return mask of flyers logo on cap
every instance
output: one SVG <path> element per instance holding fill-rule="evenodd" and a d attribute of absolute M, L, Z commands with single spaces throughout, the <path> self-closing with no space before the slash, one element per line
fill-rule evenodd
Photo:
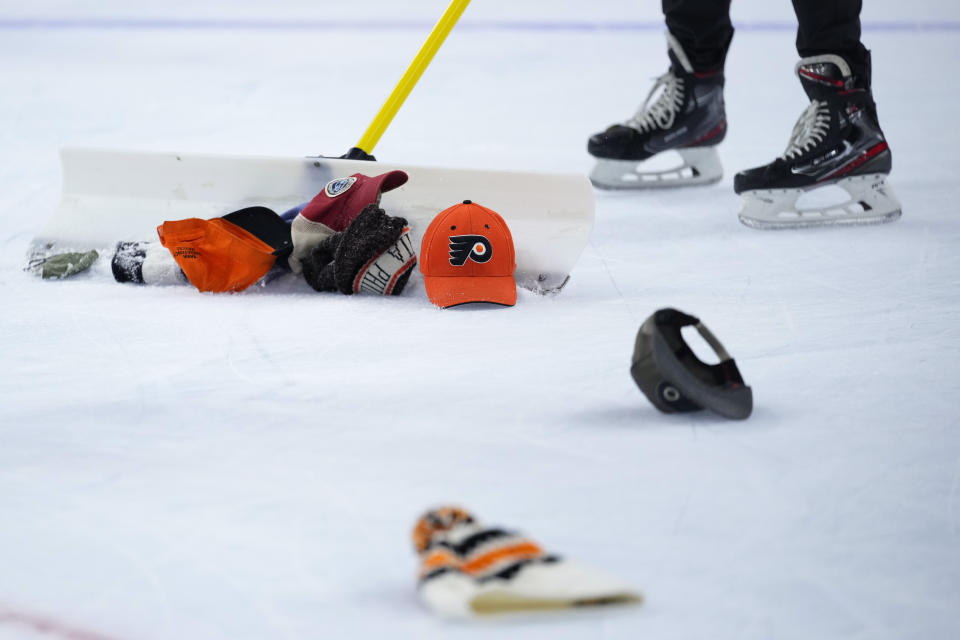
<path fill-rule="evenodd" d="M 466 200 L 437 214 L 423 235 L 419 264 L 428 297 L 435 305 L 444 308 L 470 303 L 483 302 L 511 306 L 516 303 L 517 294 L 514 273 L 516 266 L 515 253 L 511 232 L 502 216 L 488 208 Z"/>
<path fill-rule="evenodd" d="M 490 241 L 485 237 L 481 235 L 462 235 L 460 236 L 449 236 L 450 264 L 454 266 L 462 266 L 469 259 L 477 263 L 486 263 L 492 258 L 492 247 Z"/>

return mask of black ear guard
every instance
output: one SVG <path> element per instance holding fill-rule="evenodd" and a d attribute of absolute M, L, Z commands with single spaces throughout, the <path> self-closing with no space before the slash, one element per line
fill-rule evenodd
<path fill-rule="evenodd" d="M 699 319 L 674 309 L 666 308 L 657 311 L 644 322 L 637 334 L 630 373 L 641 391 L 658 409 L 666 413 L 695 411 L 709 409 L 725 417 L 733 419 L 745 419 L 752 413 L 752 389 L 746 385 L 733 359 L 719 341 Z M 680 332 L 683 326 L 694 326 L 721 360 L 712 366 L 702 362 L 688 346 Z"/>

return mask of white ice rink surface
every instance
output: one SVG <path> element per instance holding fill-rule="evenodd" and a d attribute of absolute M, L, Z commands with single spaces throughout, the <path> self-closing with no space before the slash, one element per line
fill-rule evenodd
<path fill-rule="evenodd" d="M 0 640 L 216 640 L 338 638 L 952 639 L 960 637 L 960 187 L 957 177 L 960 11 L 955 2 L 867 0 L 864 40 L 874 55 L 874 94 L 895 161 L 892 181 L 904 205 L 901 221 L 874 227 L 760 233 L 739 224 L 732 174 L 779 155 L 806 100 L 794 75 L 793 16 L 788 0 L 737 0 L 733 15 L 739 26 L 727 64 L 728 137 L 720 149 L 727 175 L 716 187 L 648 194 L 597 193 L 597 226 L 566 290 L 548 299 L 522 291 L 516 308 L 435 310 L 417 279 L 399 300 L 319 295 L 306 287 L 225 295 L 116 285 L 104 264 L 69 281 L 43 281 L 23 271 L 28 244 L 59 202 L 61 145 L 273 155 L 340 154 L 356 142 L 444 7 L 445 0 L 119 2 L 4 1 L 0 2 L 0 610 Z M 375 150 L 382 159 L 413 164 L 587 172 L 587 135 L 629 115 L 666 65 L 658 2 L 475 2 Z M 485 521 L 522 528 L 549 549 L 613 572 L 645 591 L 647 603 L 638 609 L 471 625 L 438 621 L 418 605 L 410 528 L 422 509 L 446 501 L 460 502 Z M 701 316 L 733 353 L 756 396 L 755 416 L 745 422 L 657 413 L 627 375 L 634 334 L 645 317 L 667 305 Z"/>

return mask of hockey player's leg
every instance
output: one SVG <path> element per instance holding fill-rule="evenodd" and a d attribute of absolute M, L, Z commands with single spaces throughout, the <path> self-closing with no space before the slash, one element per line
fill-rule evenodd
<path fill-rule="evenodd" d="M 667 35 L 670 69 L 658 78 L 644 103 L 633 117 L 592 136 L 588 142 L 588 152 L 598 160 L 590 179 L 596 187 L 608 189 L 638 189 L 683 186 L 716 182 L 722 177 L 722 168 L 715 148 L 727 133 L 723 96 L 723 64 L 733 31 L 728 14 L 729 0 L 664 0 L 663 7 L 669 30 Z M 676 152 L 680 157 L 677 165 L 653 171 L 644 161 L 664 152 Z"/>
<path fill-rule="evenodd" d="M 844 224 L 869 224 L 893 221 L 901 215 L 901 205 L 887 179 L 892 166 L 892 153 L 880 128 L 870 83 L 870 55 L 860 42 L 860 0 L 793 0 L 799 23 L 797 46 L 802 58 L 794 68 L 811 102 L 798 120 L 783 154 L 769 164 L 740 172 L 735 177 L 734 188 L 743 198 L 743 207 L 739 216 L 742 223 L 755 228 L 786 228 Z M 807 203 L 824 187 L 839 188 L 846 196 L 844 200 L 827 204 Z"/>
<path fill-rule="evenodd" d="M 675 37 L 684 51 L 690 64 L 698 74 L 710 74 L 723 71 L 726 57 L 734 32 L 729 13 L 731 0 L 662 0 L 662 10 L 669 33 Z"/>
<path fill-rule="evenodd" d="M 870 71 L 870 54 L 861 41 L 861 30 L 860 17 L 862 6 L 862 0 L 792 0 L 798 23 L 796 46 L 800 58 L 807 58 L 820 55 L 833 54 L 841 56 L 850 67 L 852 75 L 860 79 L 868 88 L 871 84 Z"/>

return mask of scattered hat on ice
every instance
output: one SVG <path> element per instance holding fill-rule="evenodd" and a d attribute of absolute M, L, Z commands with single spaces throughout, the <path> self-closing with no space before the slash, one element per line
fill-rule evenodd
<path fill-rule="evenodd" d="M 291 225 L 293 252 L 288 261 L 293 271 L 298 273 L 302 270 L 300 262 L 306 254 L 326 238 L 337 232 L 346 230 L 354 218 L 369 204 L 379 204 L 382 193 L 398 188 L 407 182 L 408 176 L 404 171 L 394 170 L 372 177 L 359 173 L 343 178 L 332 179 L 294 218 Z"/>
<path fill-rule="evenodd" d="M 464 618 L 515 612 L 530 612 L 618 604 L 636 604 L 642 602 L 642 595 L 620 581 L 601 572 L 546 552 L 536 542 L 515 532 L 499 528 L 481 526 L 470 513 L 459 507 L 446 506 L 428 511 L 416 523 L 413 534 L 414 545 L 421 559 L 418 587 L 419 597 L 430 610 L 442 616 Z"/>
<path fill-rule="evenodd" d="M 436 305 L 443 308 L 474 302 L 484 302 L 512 306 L 516 303 L 517 295 L 514 277 L 516 262 L 512 236 L 504 219 L 494 211 L 467 199 L 437 214 L 424 234 L 421 246 L 420 265 L 429 299 Z"/>
<path fill-rule="evenodd" d="M 260 206 L 238 210 L 220 217 L 206 220 L 195 218 L 165 222 L 157 228 L 160 243 L 167 248 L 188 279 L 199 291 L 222 292 L 242 291 L 262 278 L 278 260 L 286 260 L 291 250 L 290 228 L 273 210 Z M 117 268 L 119 259 L 124 255 L 120 246 L 114 261 L 114 275 L 119 280 Z"/>
<path fill-rule="evenodd" d="M 637 333 L 630 371 L 632 378 L 643 393 L 660 411 L 667 413 L 698 411 L 706 408 L 730 419 L 745 419 L 751 414 L 753 405 L 752 389 L 746 384 L 734 360 L 719 341 L 698 318 L 671 308 L 657 310 L 644 322 Z M 693 326 L 720 358 L 720 362 L 712 365 L 702 362 L 685 341 L 681 331 L 685 326 Z"/>

